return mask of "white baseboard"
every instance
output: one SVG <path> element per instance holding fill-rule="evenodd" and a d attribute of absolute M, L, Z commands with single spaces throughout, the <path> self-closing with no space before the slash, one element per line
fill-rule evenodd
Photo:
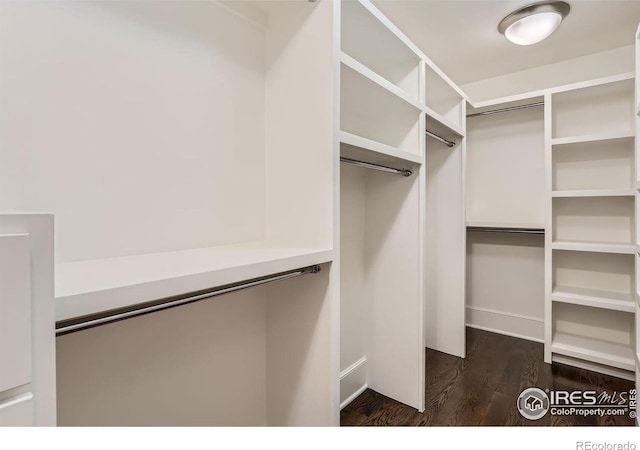
<path fill-rule="evenodd" d="M 340 372 L 340 397 L 341 401 L 340 405 L 340 409 L 342 409 L 350 403 L 363 392 L 367 389 L 367 375 L 366 368 L 367 360 L 364 356 Z"/>
<path fill-rule="evenodd" d="M 541 343 L 544 343 L 544 319 L 480 307 L 466 306 L 466 326 L 473 328 L 505 335 Z"/>
<path fill-rule="evenodd" d="M 367 389 L 368 389 L 368 385 L 364 384 L 340 404 L 340 410 L 341 410 L 351 403 L 354 400 Z"/>
<path fill-rule="evenodd" d="M 365 365 L 367 361 L 366 357 L 363 356 L 363 357 L 358 360 L 342 371 L 340 373 L 340 379 L 341 381 L 364 365 Z"/>

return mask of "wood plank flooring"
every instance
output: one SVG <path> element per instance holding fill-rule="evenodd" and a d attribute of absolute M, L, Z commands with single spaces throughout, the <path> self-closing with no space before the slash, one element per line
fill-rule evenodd
<path fill-rule="evenodd" d="M 516 407 L 517 398 L 521 391 L 529 387 L 571 391 L 585 389 L 616 391 L 627 391 L 635 386 L 633 382 L 560 364 L 546 365 L 543 360 L 543 344 L 473 329 L 467 329 L 467 358 L 463 359 L 427 349 L 426 358 L 426 408 L 423 414 L 410 407 L 370 390 L 364 392 L 341 412 L 341 426 L 525 426 L 606 425 L 633 426 L 633 421 L 628 415 L 616 417 L 581 417 L 577 416 L 561 417 L 548 414 L 538 421 L 529 421 L 520 415 Z"/>

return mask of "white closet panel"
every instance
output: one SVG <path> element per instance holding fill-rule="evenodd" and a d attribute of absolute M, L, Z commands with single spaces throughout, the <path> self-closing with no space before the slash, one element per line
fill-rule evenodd
<path fill-rule="evenodd" d="M 421 316 L 423 309 L 421 294 L 420 245 L 419 171 L 414 169 L 413 176 L 405 177 L 342 165 L 341 170 L 341 320 L 342 327 L 341 344 L 341 366 L 343 377 L 341 384 L 341 401 L 345 401 L 365 385 L 374 390 L 418 409 L 422 408 L 424 389 L 424 353 Z"/>
<path fill-rule="evenodd" d="M 469 231 L 467 235 L 467 326 L 542 342 L 544 337 L 544 236 L 532 234 L 517 234 Z"/>
<path fill-rule="evenodd" d="M 28 392 L 2 401 L 0 401 L 0 427 L 7 427 L 28 426 L 35 425 L 34 420 L 34 402 L 32 393 Z"/>
<path fill-rule="evenodd" d="M 31 307 L 29 235 L 0 235 L 0 382 L 0 392 L 29 383 L 31 379 Z"/>
<path fill-rule="evenodd" d="M 467 122 L 467 136 L 468 144 L 466 177 L 466 223 L 486 222 L 517 226 L 521 224 L 537 224 L 541 229 L 545 221 L 544 207 L 545 203 L 544 173 L 544 117 L 543 108 L 536 107 L 527 109 L 470 118 Z M 526 103 L 534 103 L 540 99 L 529 99 Z M 505 105 L 497 105 L 496 109 Z"/>
<path fill-rule="evenodd" d="M 464 138 L 455 148 L 450 148 L 432 139 L 426 139 L 426 181 L 425 200 L 426 204 L 425 227 L 425 286 L 426 296 L 425 319 L 425 345 L 429 348 L 461 357 L 465 355 L 466 342 L 465 325 L 465 267 L 466 237 L 464 204 L 465 200 L 464 170 L 465 152 L 465 142 Z"/>

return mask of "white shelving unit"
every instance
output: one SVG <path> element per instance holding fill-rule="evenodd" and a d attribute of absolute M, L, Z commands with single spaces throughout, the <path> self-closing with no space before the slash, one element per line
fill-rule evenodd
<path fill-rule="evenodd" d="M 411 169 L 412 175 L 407 177 L 344 164 L 340 166 L 339 212 L 340 229 L 338 246 L 340 250 L 341 304 L 340 401 L 343 408 L 367 387 L 420 410 L 424 410 L 424 282 L 421 269 L 424 265 L 422 250 L 424 219 L 423 189 L 424 185 L 424 106 L 420 101 L 421 59 L 404 36 L 369 2 L 341 2 L 342 14 L 340 117 L 340 157 L 400 169 Z"/>
<path fill-rule="evenodd" d="M 186 426 L 339 425 L 338 339 L 338 278 L 332 267 L 337 133 L 334 129 L 339 108 L 332 95 L 338 80 L 333 2 L 268 2 L 258 8 L 246 2 L 103 3 L 16 3 L 3 8 L 9 45 L 3 46 L 3 55 L 13 60 L 0 94 L 7 109 L 21 112 L 2 124 L 3 144 L 16 149 L 17 158 L 0 168 L 2 180 L 22 190 L 0 194 L 0 208 L 49 211 L 55 218 L 57 320 L 70 319 L 236 283 L 321 263 L 321 271 L 57 337 L 57 409 L 59 425 Z M 416 117 L 413 150 L 418 155 L 418 108 L 407 104 Z M 390 91 L 382 89 L 399 109 L 407 103 Z M 39 93 L 25 109 L 24 98 L 38 84 Z M 386 134 L 399 147 L 402 140 L 401 131 Z M 21 61 L 42 61 L 38 73 Z M 42 124 L 48 131 L 33 134 L 33 123 Z M 35 167 L 20 155 L 40 161 Z"/>
<path fill-rule="evenodd" d="M 636 243 L 636 171 L 633 117 L 635 105 L 633 99 L 634 79 L 604 79 L 597 83 L 574 86 L 570 90 L 553 92 L 545 96 L 546 143 L 548 210 L 546 266 L 547 292 L 545 329 L 545 360 L 569 364 L 629 379 L 634 369 L 636 293 L 635 258 L 638 250 Z"/>
<path fill-rule="evenodd" d="M 341 406 L 345 406 L 367 387 L 421 410 L 424 406 L 424 345 L 463 357 L 465 341 L 464 314 L 464 139 L 466 99 L 459 89 L 396 27 L 368 0 L 342 2 L 340 120 L 340 157 L 396 168 L 412 169 L 413 175 L 406 177 L 344 165 L 340 168 L 340 211 L 341 335 Z M 450 147 L 425 135 L 427 130 L 454 144 Z M 432 282 L 443 277 L 449 280 L 445 283 Z"/>

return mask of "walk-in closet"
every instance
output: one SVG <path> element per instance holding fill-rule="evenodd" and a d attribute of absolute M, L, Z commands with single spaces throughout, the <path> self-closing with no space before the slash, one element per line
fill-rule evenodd
<path fill-rule="evenodd" d="M 0 0 L 0 426 L 65 426 L 638 425 L 630 398 L 639 381 L 640 247 L 638 200 L 640 169 L 636 140 L 640 114 L 637 76 L 640 2 L 407 1 L 370 0 L 34 1 Z M 557 417 L 550 411 L 533 417 L 554 390 L 628 393 L 625 413 L 614 417 Z M 555 20 L 540 41 L 517 32 L 526 19 L 539 17 Z M 546 399 L 520 396 L 535 387 Z"/>

